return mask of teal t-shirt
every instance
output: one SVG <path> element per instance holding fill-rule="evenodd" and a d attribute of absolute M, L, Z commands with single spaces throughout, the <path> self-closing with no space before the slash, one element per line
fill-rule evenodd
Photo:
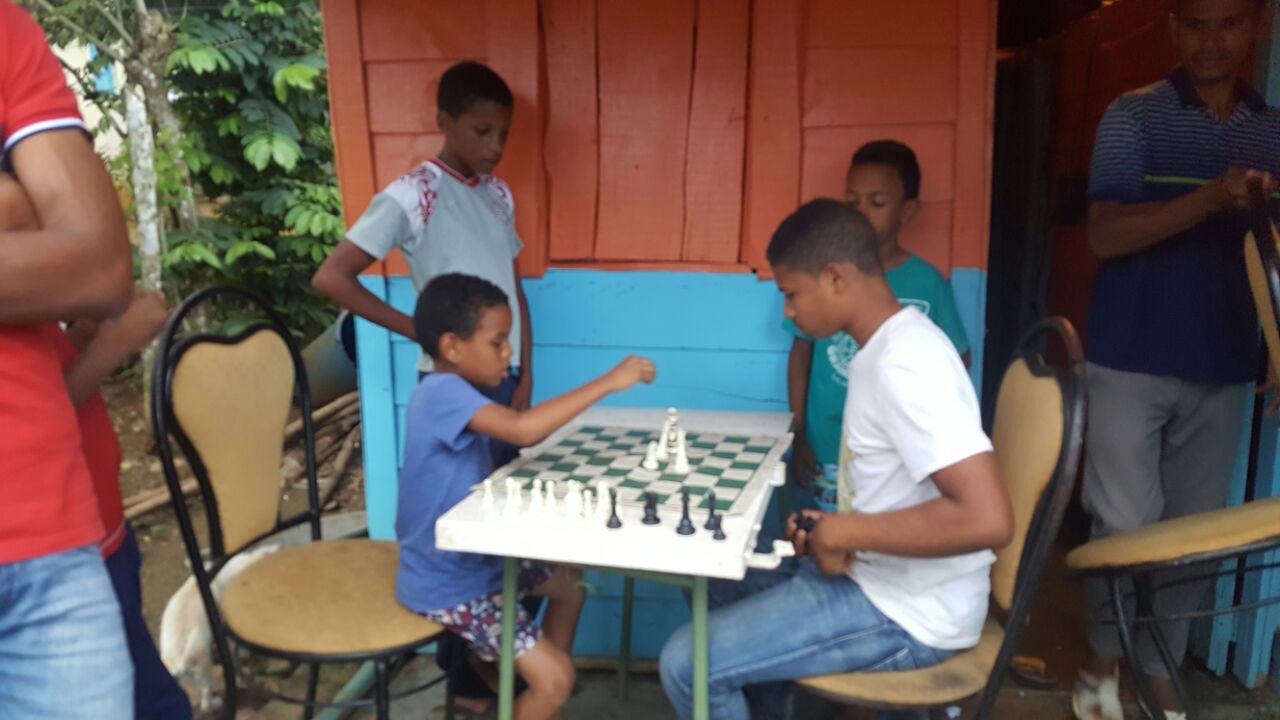
<path fill-rule="evenodd" d="M 859 347 L 856 341 L 845 333 L 841 332 L 829 338 L 815 341 L 808 389 L 805 428 L 806 439 L 815 455 L 817 462 L 827 465 L 838 465 L 841 430 L 848 387 L 849 366 Z M 960 356 L 969 351 L 970 345 L 956 306 L 952 289 L 947 279 L 932 265 L 913 254 L 903 265 L 886 272 L 886 279 L 902 305 L 915 307 L 932 320 L 950 338 Z M 813 340 L 798 330 L 788 319 L 783 327 L 795 336 L 808 340 Z"/>

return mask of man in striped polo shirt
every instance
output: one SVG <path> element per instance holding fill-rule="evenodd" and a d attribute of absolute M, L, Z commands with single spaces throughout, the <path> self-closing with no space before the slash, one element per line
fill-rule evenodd
<path fill-rule="evenodd" d="M 1092 537 L 1103 537 L 1163 520 L 1217 508 L 1225 505 L 1251 382 L 1259 370 L 1258 326 L 1244 271 L 1243 240 L 1249 226 L 1246 183 L 1256 177 L 1273 189 L 1272 174 L 1280 174 L 1280 116 L 1241 77 L 1263 24 L 1265 0 L 1179 0 L 1169 21 L 1179 65 L 1164 81 L 1121 95 L 1105 113 L 1097 133 L 1089 187 L 1088 242 L 1100 261 L 1088 319 L 1089 416 L 1083 501 L 1094 519 Z M 1105 624 L 1107 591 L 1101 583 L 1086 586 L 1091 659 L 1081 673 L 1073 700 L 1077 718 L 1122 720 L 1116 682 L 1120 645 L 1114 625 Z M 1184 717 L 1153 644 L 1140 632 L 1139 655 L 1170 718 Z M 1165 614 L 1195 610 L 1209 584 L 1203 583 L 1162 595 L 1158 603 Z M 1177 661 L 1186 653 L 1187 622 L 1162 625 Z"/>

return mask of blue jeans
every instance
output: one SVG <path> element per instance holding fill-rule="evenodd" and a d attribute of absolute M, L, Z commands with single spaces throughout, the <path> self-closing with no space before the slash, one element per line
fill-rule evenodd
<path fill-rule="evenodd" d="M 7 720 L 134 720 L 133 668 L 126 645 L 119 606 L 97 545 L 93 545 L 25 561 L 0 565 L 0 718 Z"/>
<path fill-rule="evenodd" d="M 134 666 L 135 680 L 133 690 L 137 720 L 191 720 L 192 714 L 189 699 L 181 687 L 164 666 L 144 620 L 142 612 L 140 575 L 141 557 L 134 532 L 129 527 L 125 540 L 115 553 L 106 559 L 106 566 L 121 609 L 128 650 Z"/>
<path fill-rule="evenodd" d="M 931 666 L 951 656 L 954 652 L 927 647 L 881 613 L 850 578 L 825 578 L 809 559 L 789 560 L 775 572 L 752 572 L 741 582 L 711 582 L 708 604 L 714 609 L 708 616 L 710 717 L 714 720 L 780 720 L 788 717 L 793 679 L 838 672 L 905 670 Z M 661 683 L 679 718 L 686 720 L 692 716 L 692 626 L 687 624 L 675 632 L 660 653 Z"/>

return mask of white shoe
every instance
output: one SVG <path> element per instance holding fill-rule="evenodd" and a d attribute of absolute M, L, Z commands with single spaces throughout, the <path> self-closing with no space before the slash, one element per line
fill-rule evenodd
<path fill-rule="evenodd" d="M 1165 710 L 1165 714 L 1166 720 L 1187 720 L 1187 716 L 1186 712 L 1182 712 L 1167 710 Z"/>
<path fill-rule="evenodd" d="M 1113 676 L 1098 678 L 1087 672 L 1080 671 L 1072 695 L 1072 706 L 1074 715 L 1077 720 L 1125 720 L 1119 698 L 1119 680 L 1117 671 Z M 1184 714 L 1177 720 L 1185 720 Z"/>

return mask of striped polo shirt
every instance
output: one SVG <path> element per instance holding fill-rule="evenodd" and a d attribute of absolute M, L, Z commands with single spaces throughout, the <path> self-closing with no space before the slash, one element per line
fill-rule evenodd
<path fill-rule="evenodd" d="M 1134 254 L 1101 261 L 1088 316 L 1089 358 L 1092 362 L 1109 368 L 1215 384 L 1247 382 L 1257 375 L 1259 342 L 1256 314 L 1247 285 L 1242 244 L 1251 222 L 1247 211 L 1229 211 L 1216 214 L 1195 227 Z M 1175 70 L 1167 79 L 1119 97 L 1107 110 L 1099 126 L 1092 160 L 1089 193 L 1090 202 L 1166 202 L 1196 189 L 1196 182 L 1220 178 L 1231 165 L 1280 174 L 1280 112 L 1272 108 L 1248 85 L 1240 83 L 1233 115 L 1224 121 L 1202 102 L 1183 70 Z"/>

